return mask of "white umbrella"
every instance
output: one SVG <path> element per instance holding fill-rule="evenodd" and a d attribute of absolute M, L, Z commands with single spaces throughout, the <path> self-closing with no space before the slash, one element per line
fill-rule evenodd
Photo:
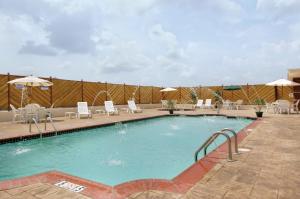
<path fill-rule="evenodd" d="M 27 76 L 27 77 L 15 79 L 16 80 L 12 80 L 8 82 L 10 84 L 21 85 L 29 87 L 47 86 L 52 86 L 53 84 L 53 83 L 47 80 L 42 79 L 34 76 Z"/>
<path fill-rule="evenodd" d="M 177 91 L 177 89 L 169 87 L 166 88 L 159 91 L 162 92 L 168 92 Z"/>
<path fill-rule="evenodd" d="M 281 92 L 281 96 L 283 96 L 283 87 L 286 86 L 300 86 L 300 84 L 289 80 L 284 79 L 280 79 L 266 84 L 268 86 L 276 86 L 274 87 L 278 86 L 282 87 Z M 277 89 L 275 89 L 275 95 L 277 99 Z"/>
<path fill-rule="evenodd" d="M 266 84 L 268 86 L 300 86 L 300 84 L 289 80 L 284 79 L 280 79 Z"/>
<path fill-rule="evenodd" d="M 27 87 L 45 87 L 52 86 L 53 84 L 53 83 L 47 80 L 42 79 L 34 76 L 27 76 L 27 77 L 15 79 L 8 82 L 9 84 L 20 85 L 25 86 L 23 90 L 22 88 L 21 105 L 22 108 L 23 104 L 24 95 L 27 96 Z"/>

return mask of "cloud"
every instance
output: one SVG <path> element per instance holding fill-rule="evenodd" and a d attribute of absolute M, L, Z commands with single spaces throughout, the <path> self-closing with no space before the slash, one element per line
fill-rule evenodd
<path fill-rule="evenodd" d="M 46 28 L 49 33 L 49 41 L 52 46 L 56 48 L 64 50 L 69 53 L 92 53 L 95 49 L 95 45 L 91 38 L 93 33 L 94 29 L 92 22 L 91 16 L 85 13 L 78 15 L 63 15 L 56 18 L 49 24 Z"/>
<path fill-rule="evenodd" d="M 150 28 L 149 33 L 150 38 L 154 41 L 159 42 L 164 45 L 169 49 L 172 49 L 178 45 L 178 41 L 177 40 L 176 35 L 163 29 L 162 25 L 160 24 L 156 24 Z"/>
<path fill-rule="evenodd" d="M 35 44 L 34 41 L 27 41 L 21 48 L 19 51 L 20 54 L 32 54 L 46 56 L 54 56 L 58 54 L 56 50 L 52 48 L 47 45 L 41 44 Z"/>
<path fill-rule="evenodd" d="M 294 15 L 299 15 L 300 3 L 300 1 L 298 0 L 257 0 L 257 2 L 256 6 L 257 10 L 264 12 L 267 14 L 271 14 L 270 13 L 274 16 L 272 17 L 280 17 Z"/>

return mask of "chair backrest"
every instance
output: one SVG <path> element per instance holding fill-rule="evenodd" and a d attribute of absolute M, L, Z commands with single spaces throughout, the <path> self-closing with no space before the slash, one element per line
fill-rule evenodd
<path fill-rule="evenodd" d="M 78 113 L 89 113 L 88 106 L 87 102 L 77 102 L 77 109 Z"/>
<path fill-rule="evenodd" d="M 38 104 L 32 103 L 34 104 L 27 104 L 25 107 L 26 114 L 27 113 L 35 113 L 39 110 L 40 106 Z"/>
<path fill-rule="evenodd" d="M 18 110 L 11 104 L 10 103 L 10 107 L 14 113 L 15 112 Z"/>
<path fill-rule="evenodd" d="M 237 100 L 236 103 L 238 105 L 242 105 L 243 104 L 243 100 Z"/>
<path fill-rule="evenodd" d="M 205 106 L 211 106 L 212 99 L 206 99 L 205 104 Z"/>
<path fill-rule="evenodd" d="M 277 100 L 278 106 L 282 108 L 288 108 L 290 104 L 289 101 L 285 100 Z"/>
<path fill-rule="evenodd" d="M 196 107 L 199 107 L 203 106 L 203 99 L 199 99 L 197 102 Z"/>
<path fill-rule="evenodd" d="M 135 110 L 133 111 L 137 110 L 137 105 L 136 107 L 135 101 L 132 100 L 128 100 L 128 106 L 130 110 Z"/>
<path fill-rule="evenodd" d="M 165 107 L 167 107 L 167 100 L 161 100 L 162 105 L 163 109 Z"/>
<path fill-rule="evenodd" d="M 106 101 L 104 102 L 105 108 L 105 110 L 108 112 L 114 112 L 115 110 L 114 106 L 112 101 Z"/>

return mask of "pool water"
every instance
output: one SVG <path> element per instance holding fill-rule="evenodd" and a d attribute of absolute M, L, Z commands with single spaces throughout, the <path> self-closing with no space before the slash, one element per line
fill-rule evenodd
<path fill-rule="evenodd" d="M 244 119 L 229 119 L 225 117 L 217 117 L 213 116 L 201 117 L 175 116 L 177 117 L 163 117 L 128 123 L 123 124 L 119 123 L 113 126 L 103 127 L 58 136 L 0 145 L 0 180 L 15 178 L 53 170 L 60 171 L 113 186 L 131 180 L 146 178 L 172 179 L 194 163 L 194 152 L 212 133 L 225 128 L 231 128 L 238 131 L 252 122 L 252 120 Z M 220 137 L 216 141 L 215 147 L 226 140 Z M 201 157 L 202 153 L 198 156 Z"/>

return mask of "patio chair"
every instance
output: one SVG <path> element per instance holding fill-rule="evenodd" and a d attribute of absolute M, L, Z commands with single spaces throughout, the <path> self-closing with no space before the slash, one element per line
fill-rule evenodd
<path fill-rule="evenodd" d="M 278 100 L 277 103 L 278 103 L 277 108 L 279 113 L 281 114 L 285 112 L 288 112 L 286 113 L 290 114 L 290 105 L 289 101 L 285 100 Z"/>
<path fill-rule="evenodd" d="M 239 110 L 243 104 L 243 100 L 237 100 L 234 104 L 236 110 Z"/>
<path fill-rule="evenodd" d="M 92 117 L 91 111 L 88 109 L 88 105 L 87 102 L 77 102 L 77 116 L 80 120 L 82 116 L 90 118 L 88 117 Z"/>
<path fill-rule="evenodd" d="M 204 100 L 201 99 L 197 100 L 197 105 L 196 103 L 195 108 L 203 108 L 203 101 Z"/>
<path fill-rule="evenodd" d="M 161 108 L 167 108 L 168 106 L 168 101 L 166 100 L 161 100 L 161 106 L 162 104 Z"/>
<path fill-rule="evenodd" d="M 206 99 L 205 101 L 204 108 L 210 108 L 208 109 L 212 108 L 212 99 Z"/>
<path fill-rule="evenodd" d="M 224 108 L 228 110 L 232 109 L 232 102 L 230 100 L 227 100 L 223 101 L 223 108 Z"/>
<path fill-rule="evenodd" d="M 16 109 L 11 103 L 10 106 L 10 107 L 12 111 L 13 116 L 12 117 L 12 122 L 20 121 L 22 118 L 22 114 L 21 110 Z"/>
<path fill-rule="evenodd" d="M 26 122 L 28 122 L 34 118 L 39 122 L 40 121 L 39 118 L 40 120 L 39 113 L 39 109 L 41 108 L 39 104 L 35 103 L 31 103 L 33 104 L 27 104 L 24 108 L 25 113 L 24 116 Z"/>
<path fill-rule="evenodd" d="M 118 111 L 117 108 L 115 108 L 112 101 L 106 101 L 104 102 L 105 108 L 105 110 L 108 115 L 112 114 L 115 115 L 120 113 Z"/>
<path fill-rule="evenodd" d="M 128 100 L 128 108 L 129 112 L 134 113 L 139 113 L 143 112 L 143 110 L 136 106 L 135 101 L 132 100 Z"/>

